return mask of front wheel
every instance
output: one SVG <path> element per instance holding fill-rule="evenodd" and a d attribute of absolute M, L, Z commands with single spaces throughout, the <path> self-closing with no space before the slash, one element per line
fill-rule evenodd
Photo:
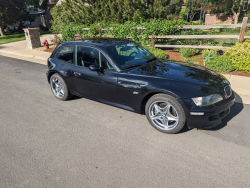
<path fill-rule="evenodd" d="M 177 133 L 182 130 L 185 124 L 186 118 L 184 110 L 181 104 L 173 97 L 169 95 L 165 94 L 156 94 L 149 99 L 146 105 L 145 110 L 147 118 L 151 125 L 156 129 L 162 132 L 172 134 Z"/>

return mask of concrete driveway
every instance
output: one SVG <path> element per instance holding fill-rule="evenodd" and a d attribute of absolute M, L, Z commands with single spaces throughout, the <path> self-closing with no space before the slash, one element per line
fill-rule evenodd
<path fill-rule="evenodd" d="M 184 129 L 181 134 L 169 135 L 158 132 L 148 123 L 145 116 L 82 98 L 77 98 L 64 102 L 57 100 L 52 94 L 45 76 L 47 66 L 1 56 L 0 58 L 0 187 L 86 187 L 250 187 L 250 117 L 250 105 L 242 104 L 240 96 L 237 95 L 237 102 L 233 106 L 230 115 L 225 118 L 222 125 L 214 130 L 208 130 Z"/>

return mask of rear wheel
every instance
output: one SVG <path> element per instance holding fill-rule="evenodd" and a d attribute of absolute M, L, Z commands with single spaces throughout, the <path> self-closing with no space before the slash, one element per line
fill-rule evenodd
<path fill-rule="evenodd" d="M 59 74 L 55 73 L 57 74 L 53 74 L 50 79 L 50 83 L 51 89 L 54 95 L 57 99 L 65 101 L 66 100 L 70 99 L 72 96 L 65 82 L 62 77 Z"/>
<path fill-rule="evenodd" d="M 171 133 L 169 134 L 177 133 L 182 130 L 185 124 L 186 118 L 184 110 L 181 104 L 173 97 L 169 95 L 165 94 L 157 94 L 153 96 L 148 100 L 148 101 L 145 108 L 146 115 L 148 120 L 153 127 L 158 130 L 165 133 Z"/>

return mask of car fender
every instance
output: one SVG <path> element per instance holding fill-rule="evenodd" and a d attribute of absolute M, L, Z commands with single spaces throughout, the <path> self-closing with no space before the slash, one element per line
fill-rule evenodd
<path fill-rule="evenodd" d="M 158 90 L 151 90 L 145 93 L 144 94 L 141 101 L 140 102 L 140 109 L 138 110 L 141 114 L 145 114 L 145 106 L 148 100 L 154 95 L 162 93 L 165 94 L 173 96 L 183 107 L 186 113 L 187 111 L 187 110 L 186 106 L 178 95 L 168 90 L 160 89 L 156 89 Z"/>

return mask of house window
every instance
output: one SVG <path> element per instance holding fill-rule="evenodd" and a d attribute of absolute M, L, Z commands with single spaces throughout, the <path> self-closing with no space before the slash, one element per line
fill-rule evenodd
<path fill-rule="evenodd" d="M 243 11 L 247 11 L 248 9 L 249 2 L 248 4 L 248 2 L 244 2 L 243 7 Z"/>
<path fill-rule="evenodd" d="M 29 21 L 25 21 L 24 25 L 30 25 L 32 23 Z"/>

